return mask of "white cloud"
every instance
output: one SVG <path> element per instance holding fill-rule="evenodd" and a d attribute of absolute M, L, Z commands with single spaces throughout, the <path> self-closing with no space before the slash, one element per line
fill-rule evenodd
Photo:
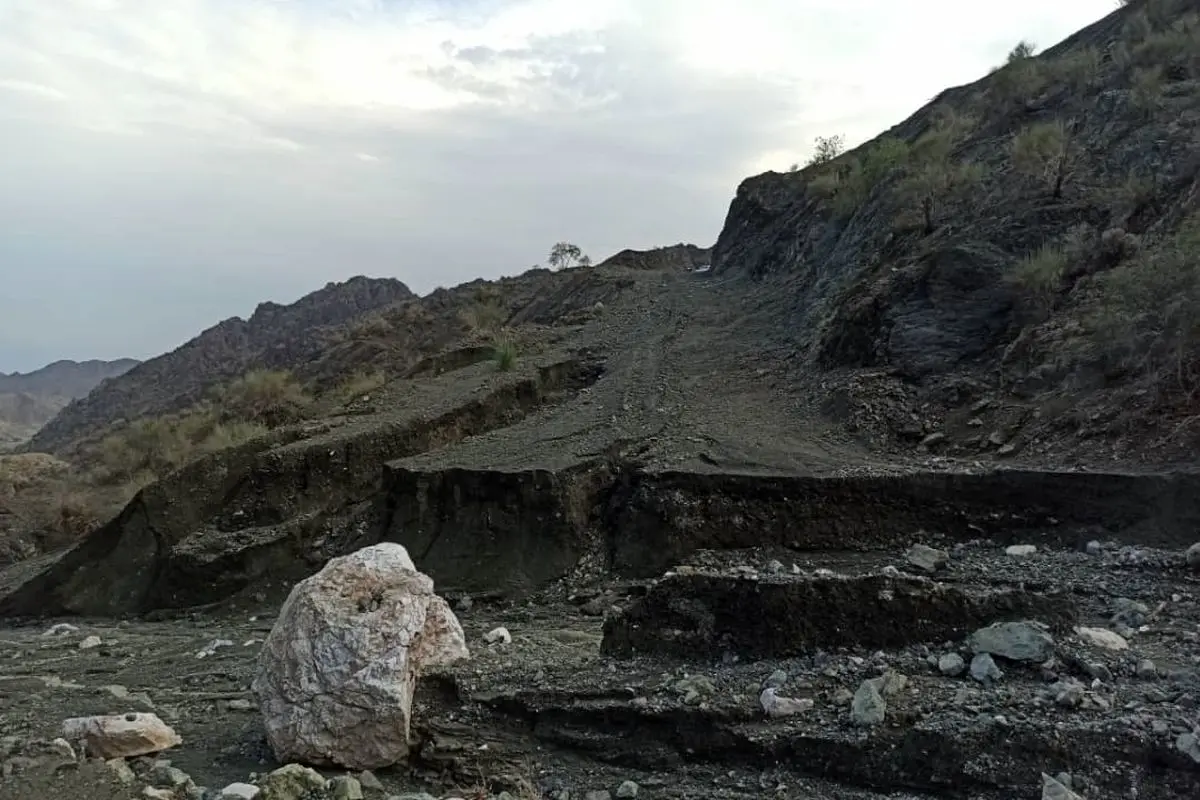
<path fill-rule="evenodd" d="M 988 20 L 976 6 L 945 0 L 745 0 L 472 0 L 0 0 L 0 175 L 0 263 L 30 264 L 21 301 L 27 308 L 105 270 L 108 290 L 178 311 L 150 316 L 103 311 L 87 291 L 73 295 L 72 318 L 87 317 L 105 334 L 47 340 L 64 355 L 154 353 L 231 313 L 244 313 L 267 297 L 284 301 L 331 279 L 358 273 L 399 275 L 417 290 L 525 268 L 553 241 L 571 237 L 598 259 L 622 247 L 715 238 L 736 183 L 746 175 L 806 157 L 815 136 L 841 132 L 853 144 L 900 120 L 943 88 L 984 74 L 1021 37 L 1045 47 L 1113 9 L 1112 0 L 1014 0 Z M 28 348 L 4 322 L 11 298 L 0 296 L 0 370 Z"/>

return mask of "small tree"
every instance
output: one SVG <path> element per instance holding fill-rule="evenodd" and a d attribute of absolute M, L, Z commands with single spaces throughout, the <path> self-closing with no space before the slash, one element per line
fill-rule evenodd
<path fill-rule="evenodd" d="M 828 137 L 816 137 L 814 153 L 806 163 L 806 167 L 828 163 L 841 155 L 844 150 L 844 137 L 840 134 Z"/>
<path fill-rule="evenodd" d="M 577 264 L 584 266 L 590 264 L 590 260 L 577 245 L 564 241 L 557 243 L 552 247 L 548 259 L 549 266 L 554 269 L 568 268 Z"/>

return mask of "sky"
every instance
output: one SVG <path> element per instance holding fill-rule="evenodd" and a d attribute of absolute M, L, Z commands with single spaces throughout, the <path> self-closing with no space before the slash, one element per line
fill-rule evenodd
<path fill-rule="evenodd" d="M 817 136 L 843 134 L 849 146 L 866 140 L 909 115 L 943 89 L 981 77 L 1022 38 L 1046 48 L 1116 8 L 1114 0 L 1016 0 L 986 7 L 957 0 L 321 0 L 0 0 L 0 371 L 29 371 L 58 358 L 147 358 L 172 349 L 223 318 L 248 315 L 264 299 L 287 303 L 330 282 L 360 274 L 397 277 L 419 293 L 477 278 L 517 274 L 544 260 L 554 241 L 573 241 L 597 261 L 625 247 L 714 243 L 740 180 L 806 158 Z"/>

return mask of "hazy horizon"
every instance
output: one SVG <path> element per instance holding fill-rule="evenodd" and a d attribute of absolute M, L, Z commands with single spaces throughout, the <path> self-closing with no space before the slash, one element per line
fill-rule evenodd
<path fill-rule="evenodd" d="M 7 146 L 0 152 L 0 262 L 10 266 L 0 291 L 0 372 L 29 372 L 55 360 L 153 358 L 230 316 L 247 317 L 261 301 L 289 303 L 327 283 L 359 275 L 399 278 L 420 294 L 480 277 L 517 274 L 544 260 L 554 241 L 571 240 L 598 261 L 622 249 L 715 241 L 738 182 L 751 175 L 805 160 L 819 135 L 842 134 L 850 148 L 904 119 L 944 89 L 984 76 L 1022 38 L 1045 48 L 1116 9 L 1112 0 L 1018 1 L 984 19 L 978 7 L 940 0 L 898 4 L 864 0 L 751 0 L 738 9 L 716 0 L 596 0 L 585 5 L 561 0 L 295 0 L 10 0 L 0 6 L 0 116 Z"/>

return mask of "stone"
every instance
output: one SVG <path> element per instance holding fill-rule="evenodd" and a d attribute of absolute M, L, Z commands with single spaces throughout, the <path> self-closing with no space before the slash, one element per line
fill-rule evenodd
<path fill-rule="evenodd" d="M 963 674 L 966 669 L 966 664 L 963 658 L 957 653 L 948 653 L 943 655 L 938 659 L 937 664 L 939 671 L 944 675 L 951 677 L 957 677 Z"/>
<path fill-rule="evenodd" d="M 1136 673 L 1137 677 L 1148 680 L 1157 677 L 1158 672 L 1156 666 L 1152 660 L 1148 659 L 1140 659 L 1136 667 Z"/>
<path fill-rule="evenodd" d="M 44 637 L 56 637 L 68 635 L 78 631 L 78 627 L 69 623 L 58 623 L 53 625 L 41 634 Z"/>
<path fill-rule="evenodd" d="M 906 552 L 906 561 L 912 566 L 926 572 L 932 573 L 944 568 L 949 562 L 949 555 L 946 551 L 920 544 L 915 544 Z"/>
<path fill-rule="evenodd" d="M 635 782 L 627 779 L 620 784 L 616 792 L 616 798 L 626 800 L 637 798 L 639 790 L 639 785 Z"/>
<path fill-rule="evenodd" d="M 783 687 L 787 682 L 789 677 L 787 672 L 781 669 L 777 669 L 764 681 L 764 688 L 769 688 L 778 689 Z"/>
<path fill-rule="evenodd" d="M 1080 796 L 1059 780 L 1043 772 L 1041 775 L 1043 787 L 1042 790 L 1042 800 L 1083 800 Z"/>
<path fill-rule="evenodd" d="M 81 640 L 78 646 L 80 650 L 89 650 L 101 646 L 102 640 L 97 635 L 90 635 Z"/>
<path fill-rule="evenodd" d="M 1185 552 L 1185 562 L 1187 566 L 1194 570 L 1200 571 L 1200 541 L 1189 547 Z"/>
<path fill-rule="evenodd" d="M 183 771 L 168 764 L 156 765 L 150 773 L 150 782 L 157 787 L 174 789 L 185 786 L 192 781 L 190 776 Z"/>
<path fill-rule="evenodd" d="M 363 771 L 358 775 L 358 779 L 363 789 L 368 791 L 383 792 L 385 788 L 376 775 L 369 771 Z"/>
<path fill-rule="evenodd" d="M 300 764 L 292 763 L 279 768 L 268 774 L 261 782 L 261 791 L 260 800 L 299 800 L 317 792 L 324 792 L 327 785 L 326 779 L 313 769 Z"/>
<path fill-rule="evenodd" d="M 1036 545 L 1022 544 L 1020 545 L 1013 545 L 1006 547 L 1005 551 L 1007 556 L 1020 557 L 1026 557 L 1031 556 L 1037 553 L 1037 549 Z"/>
<path fill-rule="evenodd" d="M 1101 542 L 1097 540 L 1091 540 L 1086 544 L 1085 548 L 1086 554 L 1095 556 L 1103 554 L 1104 548 Z"/>
<path fill-rule="evenodd" d="M 489 644 L 497 644 L 506 645 L 512 643 L 512 637 L 507 628 L 501 626 L 490 631 L 484 635 L 484 641 Z"/>
<path fill-rule="evenodd" d="M 64 721 L 62 729 L 63 738 L 73 742 L 82 741 L 89 755 L 104 759 L 125 758 L 159 752 L 181 744 L 181 738 L 154 713 L 130 713 L 129 714 L 71 718 Z"/>
<path fill-rule="evenodd" d="M 332 791 L 334 800 L 363 800 L 364 796 L 361 783 L 355 778 L 351 776 L 339 776 L 333 780 Z"/>
<path fill-rule="evenodd" d="M 1117 651 L 1128 649 L 1128 643 L 1126 639 L 1116 632 L 1107 629 L 1090 627 L 1076 627 L 1075 633 L 1088 644 L 1108 650 Z"/>
<path fill-rule="evenodd" d="M 907 676 L 893 670 L 889 670 L 882 675 L 868 680 L 868 682 L 872 683 L 881 696 L 886 699 L 894 697 L 906 688 L 907 688 L 909 681 Z"/>
<path fill-rule="evenodd" d="M 855 693 L 851 705 L 850 715 L 853 723 L 861 727 L 870 727 L 880 724 L 884 721 L 886 713 L 886 702 L 872 681 L 868 680 L 863 682 Z"/>
<path fill-rule="evenodd" d="M 123 758 L 114 758 L 106 761 L 105 764 L 106 769 L 123 785 L 131 785 L 136 779 L 136 775 L 133 770 Z"/>
<path fill-rule="evenodd" d="M 985 653 L 1014 661 L 1040 663 L 1049 659 L 1054 654 L 1054 642 L 1052 637 L 1037 624 L 1027 621 L 1015 621 L 1013 622 L 999 622 L 978 630 L 969 637 L 968 643 L 973 653 Z"/>
<path fill-rule="evenodd" d="M 1192 760 L 1196 764 L 1200 765 L 1200 737 L 1193 733 L 1182 733 L 1177 738 L 1175 744 L 1177 750 Z"/>
<path fill-rule="evenodd" d="M 255 800 L 261 793 L 261 789 L 251 784 L 237 782 L 228 785 L 220 791 L 219 800 Z"/>
<path fill-rule="evenodd" d="M 986 685 L 999 680 L 1003 678 L 1003 673 L 997 665 L 991 655 L 987 653 L 978 653 L 972 659 L 969 670 L 971 678 Z"/>
<path fill-rule="evenodd" d="M 172 789 L 146 786 L 142 791 L 141 796 L 150 800 L 176 800 L 176 792 Z"/>
<path fill-rule="evenodd" d="M 321 571 L 294 586 L 258 655 L 256 675 L 251 686 L 263 715 L 268 741 L 278 760 L 362 770 L 390 766 L 405 760 L 409 752 L 409 731 L 415 683 L 427 669 L 448 665 L 469 657 L 462 628 L 446 601 L 434 593 L 432 579 L 416 570 L 406 550 L 397 543 L 381 543 L 329 561 Z"/>
<path fill-rule="evenodd" d="M 785 717 L 811 710 L 815 705 L 813 700 L 806 698 L 800 699 L 780 696 L 776 694 L 776 689 L 768 687 L 760 695 L 760 704 L 767 715 L 773 718 Z"/>

